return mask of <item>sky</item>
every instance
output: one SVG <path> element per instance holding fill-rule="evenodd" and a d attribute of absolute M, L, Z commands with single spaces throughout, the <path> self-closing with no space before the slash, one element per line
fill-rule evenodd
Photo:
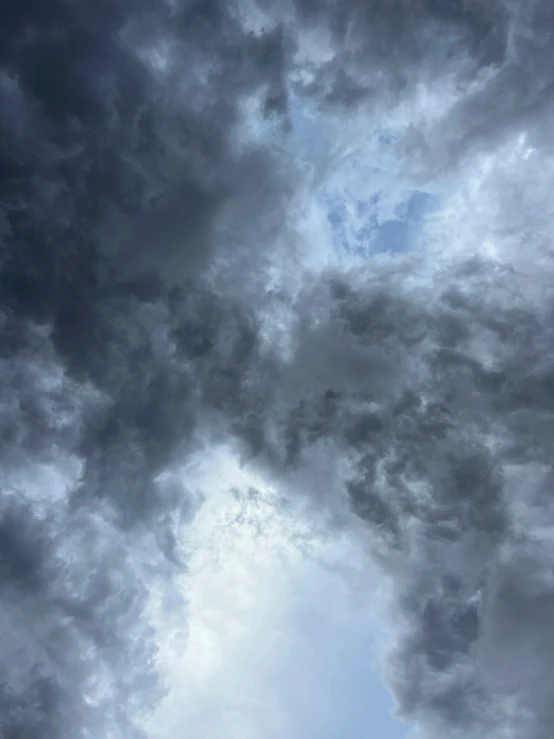
<path fill-rule="evenodd" d="M 554 418 L 553 180 L 554 6 L 546 0 L 132 0 L 29 0 L 0 7 L 0 629 L 0 739 L 551 739 L 554 733 L 554 507 L 552 502 Z"/>

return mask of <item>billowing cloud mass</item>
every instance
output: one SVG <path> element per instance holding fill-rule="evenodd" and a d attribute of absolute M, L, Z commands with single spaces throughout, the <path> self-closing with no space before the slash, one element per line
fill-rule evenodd
<path fill-rule="evenodd" d="M 186 700 L 162 662 L 164 636 L 174 622 L 186 633 L 188 560 L 195 557 L 190 527 L 208 494 L 189 467 L 223 443 L 277 493 L 271 498 L 276 522 L 294 507 L 303 522 L 294 543 L 351 537 L 377 567 L 390 593 L 381 606 L 391 634 L 380 664 L 400 713 L 422 737 L 550 738 L 554 732 L 554 619 L 552 465 L 554 426 L 553 179 L 552 116 L 554 7 L 545 0 L 394 0 L 355 2 L 178 0 L 129 2 L 55 0 L 6 4 L 0 11 L 0 623 L 0 738 L 157 737 L 153 712 Z M 434 203 L 413 217 L 408 236 L 383 255 L 359 248 L 367 237 L 387 251 L 387 236 L 411 209 L 405 191 Z M 165 723 L 184 735 L 204 737 L 210 728 L 175 716 Z M 283 725 L 310 733 L 309 724 L 283 720 Z"/>

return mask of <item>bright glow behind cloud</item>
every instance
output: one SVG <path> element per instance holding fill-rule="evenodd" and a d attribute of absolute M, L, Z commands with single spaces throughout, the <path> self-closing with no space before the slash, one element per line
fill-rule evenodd
<path fill-rule="evenodd" d="M 279 739 L 283 736 L 300 739 L 308 734 L 316 739 L 331 739 L 342 726 L 356 735 L 375 730 L 386 731 L 391 738 L 405 735 L 389 714 L 392 704 L 370 660 L 380 629 L 370 595 L 379 582 L 358 542 L 350 537 L 324 542 L 314 539 L 306 524 L 280 506 L 277 493 L 256 474 L 241 466 L 230 447 L 220 447 L 185 471 L 208 498 L 191 527 L 186 547 L 190 552 L 188 571 L 183 581 L 189 609 L 187 641 L 180 644 L 178 635 L 168 633 L 160 654 L 160 664 L 171 690 L 150 723 L 152 737 L 169 739 L 185 727 L 190 738 L 214 737 Z M 365 583 L 356 603 L 348 583 Z"/>

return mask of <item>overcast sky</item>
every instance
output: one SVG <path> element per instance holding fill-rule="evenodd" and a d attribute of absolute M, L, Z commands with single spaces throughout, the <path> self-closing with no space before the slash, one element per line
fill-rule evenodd
<path fill-rule="evenodd" d="M 539 739 L 554 736 L 554 279 L 553 224 L 554 4 L 544 0 L 27 0 L 0 8 L 0 739 Z"/>

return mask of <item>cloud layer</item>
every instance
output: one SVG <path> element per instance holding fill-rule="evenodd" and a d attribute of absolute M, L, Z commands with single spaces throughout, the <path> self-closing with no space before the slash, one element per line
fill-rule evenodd
<path fill-rule="evenodd" d="M 139 737 L 166 687 L 158 672 L 159 612 L 187 614 L 179 584 L 186 564 L 186 531 L 201 502 L 183 471 L 187 459 L 222 439 L 233 439 L 251 465 L 288 499 L 300 500 L 313 517 L 312 536 L 361 535 L 393 587 L 389 613 L 392 645 L 383 667 L 402 713 L 426 736 L 548 737 L 554 728 L 550 626 L 554 613 L 551 483 L 554 423 L 551 176 L 552 11 L 548 2 L 323 2 L 73 2 L 57 0 L 8 6 L 0 12 L 0 352 L 1 389 L 0 570 L 2 645 L 0 649 L 0 735 L 7 737 Z M 438 205 L 418 228 L 415 254 L 373 258 L 362 268 L 318 262 L 320 230 L 313 228 L 319 184 L 348 151 L 365 162 L 382 143 L 394 151 L 395 170 L 415 188 L 425 181 Z M 321 136 L 313 147 L 295 148 L 295 106 L 316 113 Z"/>

